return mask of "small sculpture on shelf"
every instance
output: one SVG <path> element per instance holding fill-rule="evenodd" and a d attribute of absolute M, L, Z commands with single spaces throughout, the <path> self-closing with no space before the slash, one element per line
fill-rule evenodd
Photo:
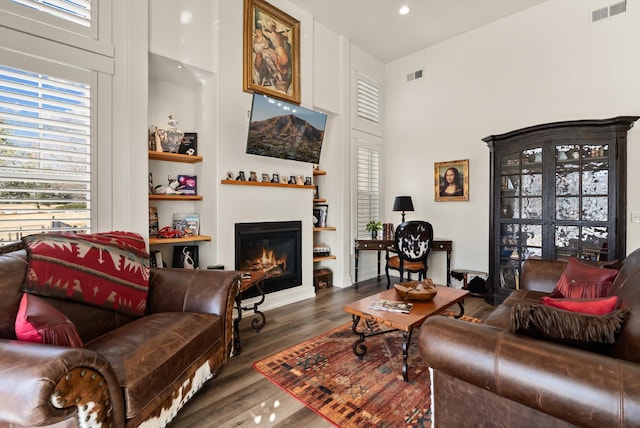
<path fill-rule="evenodd" d="M 159 128 L 155 124 L 150 124 L 148 128 L 148 150 L 162 152 L 167 139 L 167 131 Z"/>
<path fill-rule="evenodd" d="M 159 185 L 154 187 L 153 194 L 165 194 L 169 195 L 174 194 L 182 194 L 182 189 L 184 186 L 179 185 L 177 179 L 172 177 L 169 174 L 168 179 L 168 185 L 166 186 Z"/>
<path fill-rule="evenodd" d="M 168 137 L 161 143 L 163 150 L 173 153 L 178 153 L 178 152 L 184 133 L 177 128 L 177 120 L 173 119 L 173 115 L 169 115 L 169 120 L 168 122 L 169 128 L 166 132 Z"/>

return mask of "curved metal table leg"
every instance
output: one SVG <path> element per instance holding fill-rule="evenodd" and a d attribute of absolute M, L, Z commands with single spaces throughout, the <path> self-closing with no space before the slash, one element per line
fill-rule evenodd
<path fill-rule="evenodd" d="M 454 316 L 455 319 L 457 319 L 461 318 L 464 314 L 464 301 L 462 300 L 458 302 L 459 310 L 460 308 L 459 314 Z"/>
<path fill-rule="evenodd" d="M 265 326 L 266 322 L 266 317 L 263 312 L 257 309 L 265 300 L 265 295 L 264 291 L 262 287 L 262 282 L 259 282 L 255 285 L 261 297 L 259 301 L 253 304 L 253 311 L 255 315 L 259 316 L 259 318 L 254 318 L 251 323 L 252 327 L 256 332 L 260 332 L 261 329 Z"/>
<path fill-rule="evenodd" d="M 365 336 L 364 332 L 357 332 L 357 326 L 360 320 L 360 316 L 354 316 L 353 319 L 352 329 L 353 333 L 360 337 L 353 343 L 352 348 L 353 352 L 359 359 L 363 359 L 363 357 L 366 353 L 367 349 L 363 342 L 364 342 L 366 336 Z"/>
<path fill-rule="evenodd" d="M 409 348 L 411 340 L 413 330 L 412 329 L 407 332 L 403 332 L 403 341 L 402 345 L 403 357 L 403 363 L 402 368 L 403 380 L 408 383 L 408 362 Z"/>

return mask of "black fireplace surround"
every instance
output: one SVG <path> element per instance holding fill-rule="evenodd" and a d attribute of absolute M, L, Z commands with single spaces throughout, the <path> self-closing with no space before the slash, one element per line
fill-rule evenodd
<path fill-rule="evenodd" d="M 301 221 L 235 223 L 235 269 L 243 271 L 264 271 L 266 275 L 263 287 L 265 294 L 271 293 L 295 287 L 302 285 L 302 255 L 301 234 L 302 228 Z M 242 294 L 243 298 L 255 297 L 259 294 L 257 289 L 253 287 Z"/>

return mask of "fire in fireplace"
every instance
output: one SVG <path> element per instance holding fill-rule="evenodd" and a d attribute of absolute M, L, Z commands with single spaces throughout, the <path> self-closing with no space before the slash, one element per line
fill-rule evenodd
<path fill-rule="evenodd" d="M 265 294 L 287 289 L 302 285 L 301 221 L 296 221 L 279 222 L 235 223 L 235 269 L 245 271 L 264 271 L 266 276 L 263 286 Z M 258 296 L 258 290 L 254 287 L 243 293 L 243 298 Z"/>

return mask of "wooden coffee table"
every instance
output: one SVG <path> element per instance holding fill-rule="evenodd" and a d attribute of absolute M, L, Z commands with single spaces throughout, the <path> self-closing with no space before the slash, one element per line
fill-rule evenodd
<path fill-rule="evenodd" d="M 464 313 L 463 301 L 470 291 L 442 286 L 436 286 L 438 291 L 434 299 L 430 302 L 411 301 L 414 305 L 408 314 L 376 310 L 368 308 L 371 303 L 383 299 L 398 301 L 402 300 L 397 294 L 395 289 L 389 289 L 345 305 L 344 310 L 352 315 L 353 319 L 352 331 L 359 336 L 352 346 L 354 354 L 362 359 L 366 353 L 365 338 L 397 331 L 403 331 L 403 341 L 402 345 L 403 359 L 402 371 L 404 380 L 408 382 L 408 358 L 409 346 L 414 328 L 420 327 L 428 317 L 439 314 L 455 304 L 459 306 L 459 314 L 454 317 L 459 319 Z M 390 327 L 392 329 L 381 332 L 366 333 L 366 329 L 358 332 L 358 325 L 361 319 L 368 321 L 375 321 Z"/>

